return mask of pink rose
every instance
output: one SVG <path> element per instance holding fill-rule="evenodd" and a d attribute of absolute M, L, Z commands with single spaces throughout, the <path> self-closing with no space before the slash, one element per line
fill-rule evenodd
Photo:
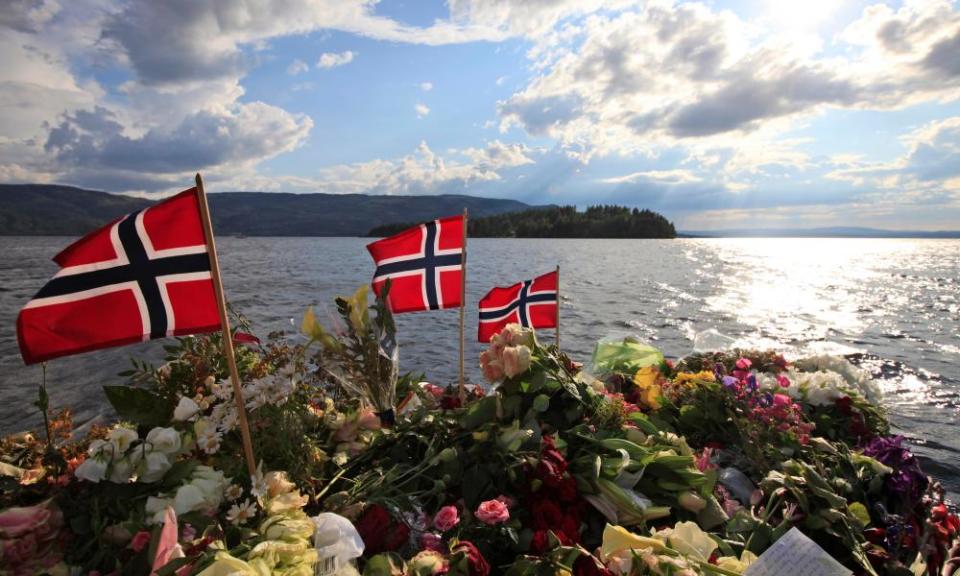
<path fill-rule="evenodd" d="M 372 430 L 379 430 L 381 427 L 381 420 L 372 409 L 366 409 L 361 412 L 358 419 L 358 424 L 361 429 Z"/>
<path fill-rule="evenodd" d="M 430 532 L 426 532 L 421 535 L 419 542 L 422 550 L 434 551 L 439 552 L 443 550 L 442 537 L 436 533 Z"/>
<path fill-rule="evenodd" d="M 151 537 L 151 533 L 147 531 L 138 531 L 133 537 L 129 545 L 130 548 L 135 552 L 139 553 L 150 543 Z"/>
<path fill-rule="evenodd" d="M 752 365 L 752 361 L 746 358 L 741 358 L 736 361 L 736 367 L 741 370 L 748 370 Z"/>
<path fill-rule="evenodd" d="M 481 355 L 481 366 L 483 373 L 485 379 L 491 383 L 501 381 L 504 376 L 504 372 L 502 362 L 489 350 L 482 352 Z"/>
<path fill-rule="evenodd" d="M 475 513 L 476 517 L 485 524 L 492 525 L 503 523 L 510 519 L 510 514 L 506 505 L 498 499 L 493 499 L 481 503 Z"/>
<path fill-rule="evenodd" d="M 450 530 L 458 524 L 460 520 L 457 508 L 451 504 L 443 507 L 439 510 L 434 518 L 434 526 L 443 533 Z"/>
<path fill-rule="evenodd" d="M 789 396 L 782 394 L 773 394 L 773 402 L 774 406 L 780 407 L 784 407 L 789 406 L 793 403 Z"/>
<path fill-rule="evenodd" d="M 44 504 L 27 507 L 15 507 L 9 508 L 0 513 L 0 538 L 9 539 L 14 539 L 39 529 L 43 527 L 51 517 L 51 510 Z"/>

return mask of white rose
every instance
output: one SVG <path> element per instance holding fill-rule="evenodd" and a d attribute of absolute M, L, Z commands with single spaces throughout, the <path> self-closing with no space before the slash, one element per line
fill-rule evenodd
<path fill-rule="evenodd" d="M 132 462 L 126 458 L 120 458 L 113 461 L 110 479 L 111 482 L 120 483 L 125 483 L 129 482 L 133 468 Z"/>
<path fill-rule="evenodd" d="M 175 409 L 173 417 L 175 421 L 186 421 L 196 416 L 200 412 L 200 408 L 193 399 L 183 396 L 180 400 L 176 408 Z"/>
<path fill-rule="evenodd" d="M 77 467 L 74 473 L 78 479 L 96 483 L 104 479 L 108 465 L 108 462 L 96 457 L 89 457 Z"/>
<path fill-rule="evenodd" d="M 191 484 L 180 486 L 176 493 L 173 504 L 175 511 L 178 515 L 182 515 L 192 511 L 200 509 L 206 505 L 206 501 L 202 492 L 198 487 Z"/>
<path fill-rule="evenodd" d="M 505 348 L 503 352 L 503 367 L 505 375 L 510 378 L 523 373 L 529 369 L 531 361 L 531 356 L 530 349 L 524 345 L 514 346 Z"/>
<path fill-rule="evenodd" d="M 161 480 L 166 473 L 172 466 L 167 455 L 162 452 L 156 451 L 149 451 L 145 456 L 141 465 L 141 472 L 138 479 L 142 482 L 156 482 Z"/>
<path fill-rule="evenodd" d="M 116 427 L 108 433 L 108 438 L 111 444 L 114 446 L 115 454 L 121 455 L 129 449 L 133 442 L 138 441 L 138 436 L 135 430 L 123 427 Z"/>
<path fill-rule="evenodd" d="M 145 511 L 150 517 L 149 523 L 157 524 L 164 522 L 165 511 L 167 507 L 173 505 L 172 499 L 156 497 L 151 496 L 148 499 L 145 506 Z"/>
<path fill-rule="evenodd" d="M 179 434 L 174 428 L 162 428 L 158 427 L 151 430 L 146 437 L 146 442 L 151 445 L 152 449 L 170 455 L 177 453 L 181 447 L 181 439 Z"/>
<path fill-rule="evenodd" d="M 99 454 L 102 450 L 104 446 L 108 445 L 108 443 L 102 439 L 98 439 L 91 442 L 88 447 L 87 454 L 90 456 L 95 456 Z"/>

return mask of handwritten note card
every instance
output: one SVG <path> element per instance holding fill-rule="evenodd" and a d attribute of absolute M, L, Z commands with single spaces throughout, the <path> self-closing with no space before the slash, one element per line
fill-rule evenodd
<path fill-rule="evenodd" d="M 852 572 L 837 561 L 818 545 L 795 527 L 778 540 L 744 571 L 744 576 L 851 576 Z"/>

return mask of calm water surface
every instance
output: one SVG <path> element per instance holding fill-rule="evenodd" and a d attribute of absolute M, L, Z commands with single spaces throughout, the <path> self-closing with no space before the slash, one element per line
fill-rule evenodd
<path fill-rule="evenodd" d="M 605 335 L 635 333 L 674 357 L 691 353 L 694 335 L 710 328 L 737 339 L 739 345 L 774 347 L 794 357 L 810 353 L 865 354 L 883 384 L 896 431 L 909 437 L 927 470 L 945 482 L 956 502 L 960 489 L 960 240 L 790 239 L 568 240 L 475 239 L 470 241 L 468 267 L 468 375 L 474 382 L 481 379 L 476 363 L 482 345 L 475 343 L 477 299 L 492 286 L 509 284 L 561 266 L 563 347 L 581 360 L 588 360 L 594 342 Z M 249 317 L 259 335 L 278 329 L 294 331 L 306 306 L 315 305 L 321 318 L 336 312 L 331 300 L 370 280 L 372 264 L 364 248 L 365 238 L 223 238 L 218 241 L 227 294 L 235 307 Z M 0 238 L 0 432 L 11 432 L 39 425 L 40 420 L 33 406 L 41 368 L 23 366 L 16 348 L 15 323 L 16 312 L 57 269 L 49 259 L 70 242 L 68 238 Z M 110 414 L 100 385 L 123 383 L 115 374 L 127 367 L 131 355 L 159 359 L 161 344 L 155 342 L 51 361 L 47 370 L 53 405 L 73 405 L 80 423 Z M 398 316 L 401 344 L 401 370 L 423 371 L 437 384 L 456 378 L 457 310 Z"/>

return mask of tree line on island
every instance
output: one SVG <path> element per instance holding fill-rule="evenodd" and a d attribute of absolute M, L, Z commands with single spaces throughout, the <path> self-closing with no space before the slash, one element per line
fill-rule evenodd
<path fill-rule="evenodd" d="M 673 223 L 660 214 L 651 210 L 612 205 L 590 206 L 580 213 L 575 206 L 553 206 L 468 219 L 468 233 L 470 237 L 556 238 L 676 238 L 676 232 Z M 367 235 L 373 237 L 389 236 L 415 225 L 414 223 L 398 223 L 374 227 Z"/>

